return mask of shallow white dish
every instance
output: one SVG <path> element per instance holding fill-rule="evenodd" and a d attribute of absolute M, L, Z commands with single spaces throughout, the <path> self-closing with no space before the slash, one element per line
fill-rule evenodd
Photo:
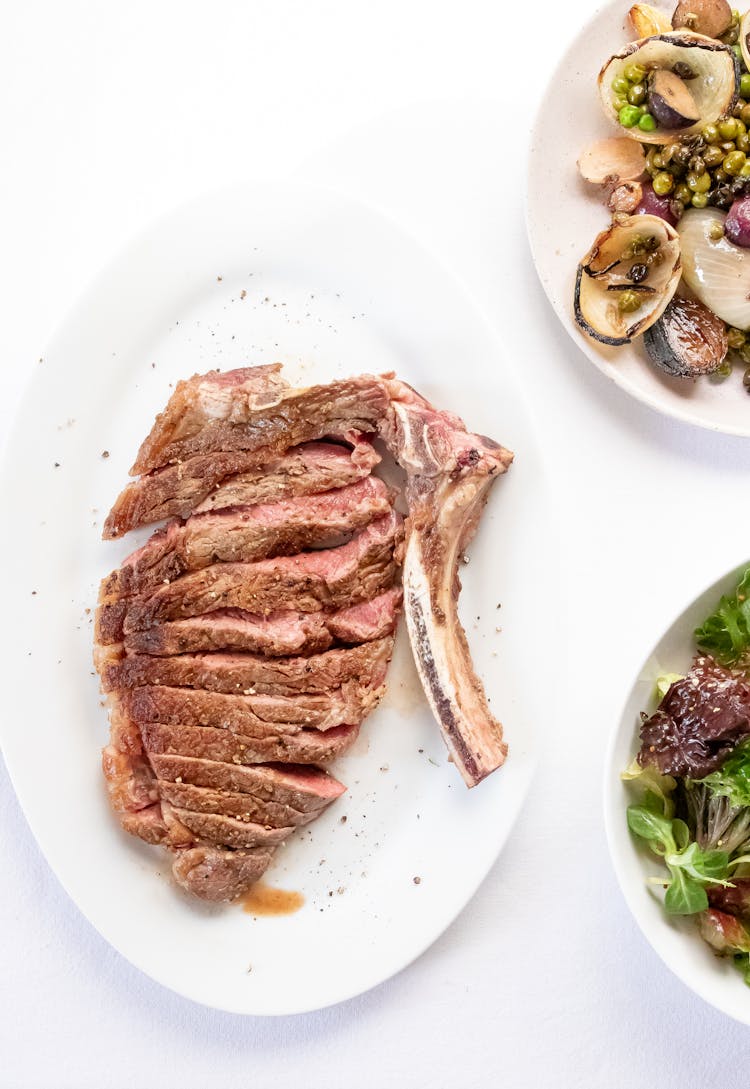
<path fill-rule="evenodd" d="M 716 1008 L 742 1022 L 750 1025 L 750 990 L 729 958 L 717 958 L 702 940 L 691 918 L 667 916 L 660 902 L 648 889 L 646 877 L 665 873 L 656 857 L 636 843 L 627 828 L 626 809 L 639 795 L 620 778 L 622 770 L 630 764 L 639 746 L 639 712 L 656 709 L 655 683 L 659 675 L 671 672 L 686 673 L 696 651 L 692 632 L 714 609 L 722 594 L 730 593 L 749 564 L 745 563 L 719 579 L 697 597 L 674 621 L 660 638 L 644 663 L 633 685 L 610 743 L 605 766 L 604 795 L 605 826 L 612 860 L 623 895 L 645 937 L 667 966 L 691 989 Z"/>
<path fill-rule="evenodd" d="M 750 400 L 742 384 L 742 366 L 736 366 L 732 375 L 724 381 L 674 379 L 658 370 L 649 360 L 640 337 L 620 348 L 603 345 L 582 333 L 572 316 L 576 267 L 598 233 L 607 227 L 610 217 L 599 187 L 583 182 L 578 173 L 576 162 L 586 146 L 598 138 L 618 135 L 617 126 L 609 123 L 602 112 L 597 89 L 597 74 L 607 59 L 635 36 L 626 24 L 630 0 L 616 0 L 604 6 L 586 23 L 560 61 L 550 81 L 532 130 L 527 191 L 527 222 L 532 253 L 542 285 L 563 327 L 600 371 L 634 397 L 662 413 L 702 427 L 731 434 L 750 436 Z M 671 16 L 674 6 L 655 3 Z"/>
<path fill-rule="evenodd" d="M 22 548 L 17 534 L 3 534 L 0 553 L 12 575 L 5 604 L 15 623 L 5 632 L 2 658 L 8 695 L 0 731 L 5 758 L 25 814 L 51 866 L 82 912 L 116 949 L 154 979 L 199 1002 L 240 1013 L 282 1014 L 319 1008 L 363 992 L 401 969 L 438 937 L 474 893 L 510 832 L 533 771 L 554 665 L 545 665 L 545 686 L 538 685 L 536 616 L 545 613 L 545 637 L 555 644 L 546 597 L 549 529 L 542 468 L 526 413 L 489 326 L 450 275 L 387 220 L 362 206 L 320 189 L 278 184 L 248 186 L 203 198 L 157 222 L 104 270 L 61 328 L 38 366 L 9 443 L 0 486 L 7 523 L 24 528 Z M 122 833 L 108 808 L 98 761 L 108 728 L 91 663 L 91 614 L 98 582 L 146 533 L 113 544 L 99 540 L 103 517 L 121 487 L 138 445 L 177 379 L 197 371 L 282 360 L 291 379 L 308 383 L 350 373 L 393 369 L 427 395 L 517 451 L 517 463 L 495 488 L 464 572 L 463 615 L 476 662 L 496 711 L 505 722 L 511 755 L 505 768 L 469 793 L 453 768 L 419 687 L 403 630 L 382 707 L 367 722 L 354 751 L 332 767 L 350 792 L 311 827 L 292 838 L 267 875 L 271 884 L 303 893 L 306 905 L 294 916 L 254 919 L 235 906 L 211 908 L 190 900 L 170 882 L 168 857 Z"/>

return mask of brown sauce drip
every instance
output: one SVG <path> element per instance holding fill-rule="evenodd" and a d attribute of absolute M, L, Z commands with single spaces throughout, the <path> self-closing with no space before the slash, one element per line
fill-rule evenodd
<path fill-rule="evenodd" d="M 274 888 L 261 882 L 257 882 L 237 901 L 242 905 L 243 911 L 256 916 L 286 915 L 297 911 L 304 905 L 304 896 L 299 892 Z"/>

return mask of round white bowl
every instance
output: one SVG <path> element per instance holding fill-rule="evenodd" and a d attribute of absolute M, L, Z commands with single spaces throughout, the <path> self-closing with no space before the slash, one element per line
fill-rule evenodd
<path fill-rule="evenodd" d="M 635 840 L 627 828 L 626 807 L 637 799 L 637 791 L 620 779 L 621 772 L 632 760 L 639 746 L 638 733 L 640 711 L 652 711 L 656 707 L 655 682 L 659 675 L 669 672 L 686 672 L 696 651 L 692 632 L 714 608 L 720 596 L 734 589 L 743 571 L 750 565 L 749 561 L 724 575 L 705 590 L 671 623 L 646 658 L 630 690 L 609 745 L 605 766 L 604 789 L 604 813 L 607 838 L 614 869 L 624 897 L 644 936 L 664 962 L 684 984 L 717 1009 L 746 1024 L 750 1024 L 750 990 L 730 959 L 715 956 L 700 936 L 692 918 L 668 916 L 647 884 L 647 877 L 665 873 L 658 858 Z"/>

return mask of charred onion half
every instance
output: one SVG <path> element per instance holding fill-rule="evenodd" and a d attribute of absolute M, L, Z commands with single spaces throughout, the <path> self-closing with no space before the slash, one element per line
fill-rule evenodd
<path fill-rule="evenodd" d="M 574 306 L 576 322 L 585 333 L 602 343 L 614 346 L 625 344 L 648 329 L 660 316 L 674 295 L 682 273 L 679 238 L 676 231 L 660 217 L 649 215 L 637 215 L 620 218 L 597 236 L 592 246 L 579 265 L 576 278 Z"/>

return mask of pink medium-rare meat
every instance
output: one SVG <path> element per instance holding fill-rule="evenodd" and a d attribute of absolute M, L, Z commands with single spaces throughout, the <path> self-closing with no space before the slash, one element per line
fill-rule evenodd
<path fill-rule="evenodd" d="M 211 813 L 243 819 L 263 826 L 277 828 L 298 826 L 316 819 L 320 811 L 301 812 L 286 805 L 269 801 L 262 801 L 249 794 L 201 787 L 182 782 L 159 782 L 159 796 L 173 806 L 201 813 Z"/>
<path fill-rule="evenodd" d="M 174 517 L 186 517 L 194 511 L 217 510 L 232 506 L 258 504 L 302 495 L 315 494 L 346 486 L 366 477 L 381 459 L 370 443 L 361 439 L 353 450 L 334 443 L 313 442 L 302 444 L 266 460 L 256 452 L 230 451 L 197 456 L 156 470 L 129 483 L 119 496 L 105 522 L 103 533 L 105 539 L 117 538 L 134 528 Z"/>
<path fill-rule="evenodd" d="M 196 786 L 226 793 L 243 793 L 263 804 L 276 804 L 304 814 L 317 814 L 346 792 L 346 788 L 331 775 L 319 768 L 309 765 L 271 764 L 240 765 L 181 755 L 165 755 L 152 752 L 150 758 L 153 769 L 161 784 L 169 782 Z"/>
<path fill-rule="evenodd" d="M 400 559 L 404 520 L 394 510 L 362 530 L 348 543 L 335 548 L 243 564 L 221 563 L 183 576 L 153 591 L 130 599 L 102 598 L 96 617 L 96 641 L 101 644 L 122 642 L 124 635 L 145 630 L 158 623 L 209 613 L 216 609 L 237 608 L 255 613 L 269 614 L 278 609 L 291 608 L 304 612 L 315 612 L 325 608 L 337 608 L 371 598 L 392 585 Z"/>
<path fill-rule="evenodd" d="M 159 723 L 145 722 L 140 728 L 148 754 L 189 755 L 200 759 L 239 764 L 288 763 L 295 764 L 304 763 L 327 764 L 348 750 L 357 738 L 360 727 L 344 725 L 324 731 L 312 729 L 275 737 L 257 738 L 236 734 L 226 729 L 204 726 L 171 725 Z"/>
<path fill-rule="evenodd" d="M 162 658 L 145 655 L 131 655 L 101 664 L 100 671 L 103 692 L 149 685 L 195 688 L 230 694 L 261 695 L 294 695 L 298 693 L 326 693 L 352 680 L 363 685 L 378 686 L 384 682 L 387 667 L 392 653 L 393 639 L 388 637 L 351 647 L 339 648 L 306 657 L 301 656 L 272 658 L 242 653 L 224 653 L 186 654 Z"/>
<path fill-rule="evenodd" d="M 339 545 L 377 518 L 389 514 L 393 498 L 383 481 L 376 477 L 369 477 L 353 484 L 319 495 L 301 496 L 279 501 L 194 515 L 183 522 L 173 521 L 152 536 L 146 544 L 126 558 L 104 583 L 102 593 L 116 596 L 135 594 L 171 581 L 187 572 L 201 569 L 217 562 L 250 562 L 268 557 L 290 555 L 306 550 Z"/>
<path fill-rule="evenodd" d="M 109 744 L 102 752 L 102 767 L 112 807 L 117 813 L 136 812 L 152 805 L 158 800 L 159 794 L 155 774 L 144 757 L 123 752 L 113 744 Z"/>
<path fill-rule="evenodd" d="M 280 364 L 273 368 L 252 368 L 220 375 L 197 376 L 178 384 L 164 412 L 157 417 L 151 432 L 140 448 L 131 475 L 143 474 L 175 461 L 216 452 L 241 450 L 262 452 L 265 460 L 301 443 L 351 431 L 362 434 L 375 433 L 388 408 L 388 395 L 382 381 L 376 377 L 364 375 L 306 388 L 290 388 L 279 376 Z"/>
<path fill-rule="evenodd" d="M 508 469 L 513 455 L 493 441 L 467 432 L 458 417 L 438 411 L 405 384 L 393 379 L 388 382 L 393 414 L 383 435 L 407 475 L 408 534 L 403 573 L 405 608 L 410 638 L 422 684 L 452 756 L 468 786 L 474 786 L 504 762 L 507 750 L 501 725 L 490 711 L 482 684 L 473 667 L 465 634 L 458 617 L 457 604 L 460 587 L 457 564 L 464 549 L 473 535 L 493 481 Z"/>
<path fill-rule="evenodd" d="M 141 726 L 145 722 L 214 726 L 255 738 L 266 738 L 278 735 L 294 734 L 311 727 L 323 731 L 342 724 L 360 724 L 382 697 L 384 687 L 370 688 L 349 680 L 342 686 L 327 693 L 298 693 L 293 696 L 243 695 L 229 695 L 197 689 L 150 686 L 121 691 L 116 695 L 132 719 Z"/>
<path fill-rule="evenodd" d="M 189 893 L 210 902 L 224 902 L 233 900 L 245 893 L 264 873 L 271 861 L 272 851 L 262 848 L 247 850 L 235 850 L 203 845 L 178 852 L 172 868 L 176 881 Z"/>
<path fill-rule="evenodd" d="M 402 596 L 400 588 L 392 588 L 383 592 L 368 602 L 333 612 L 302 613 L 289 610 L 278 610 L 264 617 L 235 610 L 219 610 L 193 618 L 157 624 L 143 631 L 131 633 L 125 637 L 124 648 L 128 654 L 164 656 L 215 650 L 241 650 L 269 656 L 284 656 L 322 652 L 331 646 L 335 638 L 339 643 L 358 643 L 379 639 L 394 632 L 398 618 Z M 120 644 L 108 644 L 99 648 L 102 652 L 115 645 L 119 654 Z"/>

